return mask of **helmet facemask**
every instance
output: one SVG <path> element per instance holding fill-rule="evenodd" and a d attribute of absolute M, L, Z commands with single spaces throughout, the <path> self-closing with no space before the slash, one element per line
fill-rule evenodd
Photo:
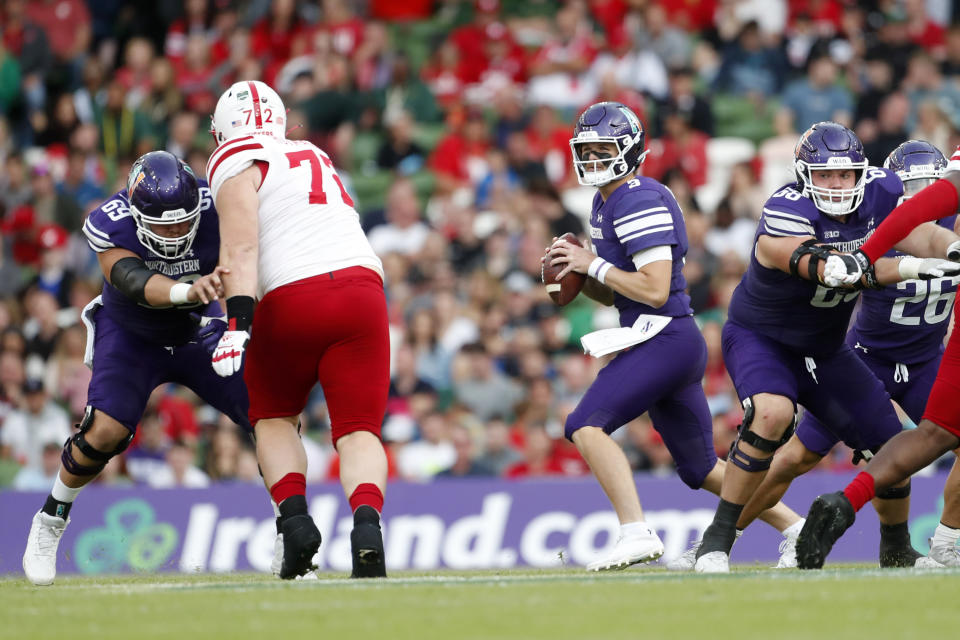
<path fill-rule="evenodd" d="M 812 199 L 817 209 L 829 216 L 836 217 L 848 215 L 857 210 L 863 200 L 865 192 L 867 161 L 855 162 L 847 158 L 830 158 L 830 163 L 816 164 L 810 163 L 800 160 L 796 160 L 796 170 L 803 186 L 802 195 Z M 812 172 L 820 170 L 853 170 L 857 175 L 854 187 L 850 189 L 833 189 L 814 185 Z"/>
<path fill-rule="evenodd" d="M 199 226 L 202 200 L 198 199 L 195 207 L 190 212 L 182 208 L 164 211 L 162 217 L 148 216 L 131 203 L 130 210 L 137 224 L 137 237 L 140 242 L 160 257 L 167 259 L 175 259 L 182 258 L 190 249 L 198 231 Z M 188 221 L 190 225 L 186 234 L 174 237 L 166 237 L 155 232 L 152 226 L 180 224 Z"/>
<path fill-rule="evenodd" d="M 580 185 L 597 187 L 603 186 L 628 175 L 634 171 L 637 167 L 631 167 L 625 157 L 634 146 L 642 143 L 642 131 L 635 134 L 616 137 L 606 136 L 600 136 L 594 131 L 582 131 L 574 138 L 570 140 L 570 145 L 577 177 Z M 615 145 L 618 150 L 618 155 L 606 158 L 602 158 L 595 152 L 596 159 L 583 160 L 581 147 L 588 143 L 607 143 Z M 649 149 L 640 154 L 637 166 L 641 165 Z"/>

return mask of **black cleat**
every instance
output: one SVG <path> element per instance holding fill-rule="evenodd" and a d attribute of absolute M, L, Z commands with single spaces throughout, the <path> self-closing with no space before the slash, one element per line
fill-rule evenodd
<path fill-rule="evenodd" d="M 283 537 L 284 553 L 279 576 L 283 579 L 291 579 L 303 575 L 317 567 L 311 562 L 321 543 L 321 535 L 311 517 L 307 513 L 284 518 L 281 524 Z"/>
<path fill-rule="evenodd" d="M 909 544 L 909 542 L 904 545 L 896 545 L 886 544 L 881 540 L 879 555 L 879 566 L 882 568 L 914 568 L 917 559 L 924 557 Z"/>
<path fill-rule="evenodd" d="M 801 569 L 820 569 L 834 544 L 853 523 L 855 519 L 855 511 L 843 492 L 820 495 L 811 506 L 804 525 L 798 537 L 796 546 L 798 566 Z"/>
<path fill-rule="evenodd" d="M 354 516 L 354 527 L 351 533 L 352 561 L 352 578 L 371 578 L 386 577 L 385 558 L 379 515 L 371 506 L 360 506 Z"/>

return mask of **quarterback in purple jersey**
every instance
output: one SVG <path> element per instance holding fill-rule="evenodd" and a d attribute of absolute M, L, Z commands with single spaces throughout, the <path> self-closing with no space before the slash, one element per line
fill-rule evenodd
<path fill-rule="evenodd" d="M 904 191 L 900 179 L 887 169 L 869 167 L 860 142 L 852 131 L 837 123 L 821 121 L 802 134 L 795 151 L 796 181 L 776 191 L 764 205 L 748 270 L 735 291 L 723 333 L 723 355 L 746 412 L 738 437 L 731 448 L 718 509 L 697 553 L 697 572 L 729 572 L 729 553 L 737 534 L 767 505 L 781 497 L 792 479 L 812 468 L 840 440 L 856 451 L 874 452 L 902 428 L 883 385 L 843 340 L 859 290 L 837 287 L 824 268 L 827 258 L 836 251 L 850 251 L 860 246 L 898 203 Z M 957 236 L 947 229 L 930 224 L 902 241 L 898 248 L 912 255 L 878 261 L 874 271 L 866 274 L 859 286 L 876 288 L 908 279 L 929 279 L 960 273 L 960 265 L 941 260 L 912 257 L 942 255 Z M 912 566 L 919 555 L 911 548 L 907 528 L 909 480 L 883 493 L 875 503 L 881 523 L 881 566 Z M 810 421 L 794 432 L 795 417 L 799 403 L 831 428 L 815 429 Z"/>
<path fill-rule="evenodd" d="M 223 294 L 221 276 L 226 270 L 219 266 L 219 225 L 206 183 L 197 179 L 192 170 L 175 156 L 161 150 L 144 155 L 133 164 L 126 190 L 116 194 L 88 216 L 82 230 L 97 256 L 105 278 L 103 293 L 82 312 L 88 335 L 86 360 L 93 372 L 88 391 L 88 406 L 78 432 L 65 443 L 59 473 L 50 495 L 33 520 L 23 561 L 25 575 L 34 585 L 52 584 L 56 571 L 56 548 L 67 524 L 72 503 L 82 488 L 96 477 L 110 459 L 127 449 L 151 392 L 163 382 L 180 383 L 196 392 L 201 398 L 247 429 L 247 394 L 241 378 L 221 379 L 209 365 L 210 354 L 226 327 L 218 299 Z"/>
<path fill-rule="evenodd" d="M 713 446 L 712 421 L 701 385 L 706 361 L 706 345 L 692 317 L 681 265 L 688 246 L 682 213 L 672 193 L 657 180 L 634 175 L 644 158 L 644 130 L 637 116 L 621 103 L 603 102 L 591 106 L 578 118 L 571 144 L 575 171 L 581 184 L 598 188 L 590 221 L 590 235 L 596 253 L 556 238 L 543 260 L 565 265 L 557 279 L 572 271 L 589 274 L 583 293 L 597 301 L 618 308 L 621 328 L 584 337 L 584 345 L 592 355 L 619 352 L 601 371 L 565 424 L 565 435 L 576 444 L 610 499 L 621 523 L 620 536 L 609 551 L 586 567 L 590 570 L 617 569 L 658 558 L 665 549 L 656 532 L 646 524 L 629 465 L 622 451 L 609 434 L 647 411 L 675 460 L 680 477 L 689 487 L 719 491 L 724 465 L 718 461 Z M 764 516 L 775 526 L 799 517 L 780 504 Z"/>

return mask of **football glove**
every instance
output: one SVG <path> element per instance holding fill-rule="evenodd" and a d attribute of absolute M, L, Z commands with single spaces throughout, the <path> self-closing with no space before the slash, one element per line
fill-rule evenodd
<path fill-rule="evenodd" d="M 912 256 L 905 256 L 898 262 L 898 272 L 903 280 L 918 279 L 930 279 L 953 276 L 960 274 L 960 263 L 934 258 L 920 258 Z"/>
<path fill-rule="evenodd" d="M 847 285 L 855 285 L 860 281 L 864 273 L 870 266 L 870 260 L 863 252 L 858 250 L 850 254 L 838 254 L 829 256 L 825 262 L 823 280 L 824 284 L 830 287 L 837 287 Z"/>
<path fill-rule="evenodd" d="M 225 331 L 219 340 L 212 354 L 212 365 L 216 373 L 223 377 L 228 377 L 239 371 L 241 367 L 245 348 L 250 338 L 250 334 L 246 331 Z"/>
<path fill-rule="evenodd" d="M 212 317 L 194 313 L 190 315 L 198 324 L 197 330 L 192 341 L 201 344 L 208 355 L 212 355 L 227 327 L 227 323 L 224 317 Z"/>

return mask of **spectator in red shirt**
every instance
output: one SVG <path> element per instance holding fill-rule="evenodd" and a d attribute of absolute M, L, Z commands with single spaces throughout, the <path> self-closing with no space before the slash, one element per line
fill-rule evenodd
<path fill-rule="evenodd" d="M 454 123 L 461 121 L 460 126 L 452 126 L 453 132 L 440 140 L 429 160 L 429 165 L 436 173 L 436 194 L 441 195 L 448 195 L 459 188 L 468 187 L 482 179 L 486 174 L 486 154 L 488 146 L 488 127 L 482 112 L 474 107 L 463 111 L 451 114 L 447 121 Z"/>
<path fill-rule="evenodd" d="M 214 67 L 210 59 L 210 51 L 206 38 L 198 33 L 188 37 L 184 60 L 177 71 L 177 85 L 183 94 L 186 107 L 198 113 L 213 113 L 216 97 L 212 90 L 212 79 L 214 72 Z"/>
<path fill-rule="evenodd" d="M 67 64 L 71 69 L 72 81 L 79 81 L 83 57 L 89 49 L 92 35 L 92 26 L 91 17 L 85 2 L 81 0 L 34 0 L 26 4 L 26 14 L 29 19 L 44 30 L 53 52 L 58 62 Z"/>
<path fill-rule="evenodd" d="M 274 0 L 270 6 L 270 13 L 255 24 L 251 31 L 251 49 L 253 56 L 261 60 L 265 71 L 264 80 L 272 85 L 272 78 L 287 60 L 301 53 L 298 49 L 305 46 L 304 41 L 305 28 L 296 12 L 295 0 Z"/>
<path fill-rule="evenodd" d="M 907 17 L 907 27 L 911 41 L 921 47 L 937 60 L 941 60 L 945 57 L 946 35 L 944 27 L 936 23 L 928 17 L 924 0 L 905 0 L 905 9 Z"/>
<path fill-rule="evenodd" d="M 153 44 L 148 39 L 141 37 L 131 38 L 127 44 L 124 55 L 124 66 L 117 70 L 113 78 L 123 86 L 127 93 L 125 101 L 129 106 L 136 107 L 151 90 L 151 65 L 154 58 Z"/>
<path fill-rule="evenodd" d="M 322 20 L 317 26 L 316 30 L 323 31 L 330 34 L 334 51 L 345 57 L 351 57 L 362 43 L 364 35 L 364 22 L 354 14 L 350 6 L 343 0 L 322 0 Z"/>
<path fill-rule="evenodd" d="M 594 99 L 595 90 L 589 86 L 585 75 L 596 57 L 598 51 L 589 22 L 585 20 L 575 5 L 571 4 L 562 8 L 556 15 L 555 33 L 539 50 L 530 63 L 530 102 L 550 104 L 557 106 L 575 108 Z"/>
<path fill-rule="evenodd" d="M 471 71 L 468 64 L 463 61 L 460 50 L 457 45 L 452 39 L 448 39 L 442 44 L 434 57 L 422 68 L 421 75 L 441 107 L 446 110 L 459 102 L 462 91 L 469 80 Z"/>
<path fill-rule="evenodd" d="M 504 472 L 504 477 L 513 479 L 526 478 L 538 476 L 557 476 L 564 475 L 564 468 L 561 460 L 554 453 L 554 443 L 542 425 L 528 425 L 525 431 L 523 447 L 523 460 L 508 467 Z"/>
<path fill-rule="evenodd" d="M 554 184 L 563 184 L 571 178 L 570 165 L 570 149 L 569 142 L 570 138 L 569 127 L 565 126 L 560 122 L 554 109 L 546 105 L 541 105 L 535 109 L 528 127 L 525 132 L 531 158 L 543 164 L 546 169 L 547 175 Z"/>
<path fill-rule="evenodd" d="M 460 53 L 460 57 L 464 62 L 465 80 L 469 83 L 477 82 L 486 66 L 486 42 L 492 33 L 497 33 L 503 26 L 500 20 L 500 0 L 476 0 L 474 4 L 474 16 L 473 21 L 454 30 L 450 38 Z"/>

